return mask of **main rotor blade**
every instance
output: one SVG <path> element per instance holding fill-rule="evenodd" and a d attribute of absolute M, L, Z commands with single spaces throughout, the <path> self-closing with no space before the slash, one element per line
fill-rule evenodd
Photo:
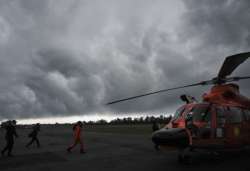
<path fill-rule="evenodd" d="M 242 77 L 239 77 L 238 80 L 249 79 L 250 79 L 250 76 L 246 76 Z"/>
<path fill-rule="evenodd" d="M 249 57 L 250 57 L 250 52 L 247 52 L 243 53 L 237 54 L 230 56 L 228 56 L 225 60 L 218 74 L 218 77 L 219 79 L 224 78 L 229 75 L 242 63 Z"/>
<path fill-rule="evenodd" d="M 205 81 L 193 84 L 182 86 L 173 88 L 160 90 L 158 91 L 150 92 L 148 93 L 135 96 L 122 99 L 113 101 L 106 104 L 107 105 L 108 105 L 121 102 L 134 99 L 146 96 L 160 93 L 173 90 L 179 89 L 183 88 L 196 86 L 200 85 L 204 85 L 208 84 L 210 80 L 209 81 Z"/>
<path fill-rule="evenodd" d="M 242 80 L 246 79 L 250 79 L 250 76 L 244 76 L 242 77 L 230 77 L 226 78 L 226 82 L 230 82 Z"/>

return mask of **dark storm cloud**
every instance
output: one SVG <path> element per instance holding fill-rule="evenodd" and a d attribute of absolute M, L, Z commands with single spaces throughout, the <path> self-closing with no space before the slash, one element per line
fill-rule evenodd
<path fill-rule="evenodd" d="M 39 0 L 8 1 L 1 1 L 0 8 L 0 74 L 1 78 L 0 85 L 0 119 L 17 117 L 21 118 L 60 115 L 67 116 L 76 114 L 105 113 L 149 112 L 154 111 L 163 112 L 172 112 L 174 108 L 180 104 L 178 97 L 184 93 L 192 94 L 198 97 L 209 87 L 192 88 L 176 91 L 123 103 L 107 107 L 104 104 L 112 100 L 135 95 L 154 90 L 196 82 L 216 76 L 218 70 L 225 56 L 239 52 L 248 50 L 250 42 L 249 30 L 249 1 L 183 1 L 172 1 L 160 0 L 154 1 L 148 0 L 126 1 L 118 0 L 100 1 L 96 0 L 72 1 Z M 245 63 L 235 73 L 249 75 L 249 63 Z M 241 83 L 244 92 L 249 95 L 249 80 Z"/>
<path fill-rule="evenodd" d="M 215 68 L 219 68 L 221 64 L 219 61 L 222 61 L 224 57 L 233 54 L 246 51 L 250 51 L 249 36 L 250 38 L 250 23 L 248 22 L 250 15 L 249 6 L 250 8 L 250 2 L 246 0 L 241 1 L 233 0 L 226 0 L 218 1 L 214 0 L 210 1 L 201 0 L 203 1 L 190 0 L 188 1 L 184 1 L 186 6 L 186 11 L 184 15 L 184 19 L 183 26 L 186 26 L 185 31 L 180 33 L 185 43 L 191 44 L 192 48 L 191 53 L 195 60 L 199 60 L 206 69 L 206 65 L 207 66 Z M 249 70 L 250 59 L 240 66 L 232 75 L 250 75 L 250 68 Z M 242 92 L 247 93 L 248 97 L 250 95 L 249 86 L 250 83 L 248 79 L 247 81 L 241 81 L 240 84 L 242 87 Z"/>

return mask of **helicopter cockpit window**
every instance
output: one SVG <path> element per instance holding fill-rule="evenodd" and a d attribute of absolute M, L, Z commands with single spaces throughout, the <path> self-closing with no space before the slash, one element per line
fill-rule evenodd
<path fill-rule="evenodd" d="M 211 118 L 211 115 L 210 110 L 208 106 L 196 106 L 198 107 L 194 107 L 187 116 L 187 118 L 188 120 L 191 116 L 193 122 L 210 122 Z"/>
<path fill-rule="evenodd" d="M 194 107 L 186 116 L 186 126 L 191 130 L 193 138 L 194 137 L 198 137 L 202 138 L 207 139 L 211 137 L 211 111 L 209 106 L 207 105 L 196 105 L 198 106 L 194 106 Z"/>
<path fill-rule="evenodd" d="M 208 106 L 195 106 L 186 116 L 186 123 L 187 127 L 192 126 L 197 126 L 201 128 L 211 128 L 211 114 L 210 107 Z"/>
<path fill-rule="evenodd" d="M 175 120 L 179 118 L 184 111 L 185 109 L 185 107 L 182 107 L 178 109 L 177 110 L 174 115 L 173 120 Z"/>
<path fill-rule="evenodd" d="M 227 120 L 228 122 L 229 123 L 241 123 L 243 119 L 242 110 L 239 108 L 234 107 L 230 107 L 228 113 L 229 111 L 228 116 Z"/>

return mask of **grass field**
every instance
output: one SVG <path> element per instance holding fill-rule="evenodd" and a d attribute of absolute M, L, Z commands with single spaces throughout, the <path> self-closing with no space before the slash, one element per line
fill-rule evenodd
<path fill-rule="evenodd" d="M 123 134 L 133 134 L 150 135 L 152 132 L 152 125 L 150 124 L 122 124 L 120 125 L 84 125 L 84 132 L 89 132 L 104 133 Z M 60 128 L 64 130 L 66 129 L 69 131 L 71 131 L 73 126 L 71 125 L 59 125 L 55 127 L 57 128 Z M 165 125 L 163 124 L 160 126 L 162 127 Z M 55 126 L 48 126 L 50 127 L 54 127 Z"/>
<path fill-rule="evenodd" d="M 151 134 L 152 130 L 152 125 L 148 124 L 140 124 L 136 125 L 89 125 L 85 126 L 85 131 L 87 132 L 91 132 L 108 133 L 127 134 Z"/>
<path fill-rule="evenodd" d="M 25 146 L 30 139 L 27 136 L 32 129 L 26 129 L 18 128 L 17 131 L 19 138 L 15 139 L 15 142 L 13 151 L 14 157 L 0 157 L 0 171 L 43 171 L 58 170 L 62 171 L 73 170 L 84 170 L 109 171 L 113 170 L 126 171 L 138 170 L 149 171 L 155 170 L 160 171 L 167 171 L 165 170 L 178 171 L 182 170 L 189 171 L 219 171 L 223 170 L 232 171 L 249 171 L 250 169 L 248 162 L 250 160 L 249 155 L 237 154 L 227 156 L 220 161 L 216 161 L 210 159 L 209 155 L 196 153 L 194 156 L 194 164 L 190 166 L 180 165 L 177 161 L 178 151 L 155 151 L 151 138 L 152 131 L 150 124 L 140 124 L 136 125 L 84 125 L 83 138 L 87 153 L 85 154 L 79 154 L 79 145 L 69 154 L 66 150 L 69 145 L 73 143 L 73 136 L 72 125 L 42 125 L 39 137 L 42 147 L 38 149 L 35 144 L 29 148 L 25 148 Z M 0 148 L 2 149 L 5 145 L 5 140 L 4 136 L 5 132 L 2 128 L 0 131 Z"/>

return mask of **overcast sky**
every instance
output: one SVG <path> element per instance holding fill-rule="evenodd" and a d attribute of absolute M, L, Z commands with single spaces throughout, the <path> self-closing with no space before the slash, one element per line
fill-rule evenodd
<path fill-rule="evenodd" d="M 155 90 L 174 87 L 209 79 L 215 77 L 225 57 L 239 52 L 250 51 L 250 1 L 245 0 L 159 0 L 41 0 L 1 0 L 0 6 L 0 119 L 21 118 L 35 118 L 53 116 L 59 116 L 86 115 L 94 113 L 102 114 L 142 113 L 159 112 L 170 113 L 174 111 L 176 107 L 183 103 L 178 99 L 181 94 L 186 93 L 199 97 L 203 92 L 208 90 L 210 86 L 190 88 L 151 96 L 110 106 L 104 106 L 106 102 Z M 236 70 L 233 75 L 245 76 L 250 74 L 250 59 Z M 240 81 L 241 92 L 250 97 L 249 81 Z"/>

